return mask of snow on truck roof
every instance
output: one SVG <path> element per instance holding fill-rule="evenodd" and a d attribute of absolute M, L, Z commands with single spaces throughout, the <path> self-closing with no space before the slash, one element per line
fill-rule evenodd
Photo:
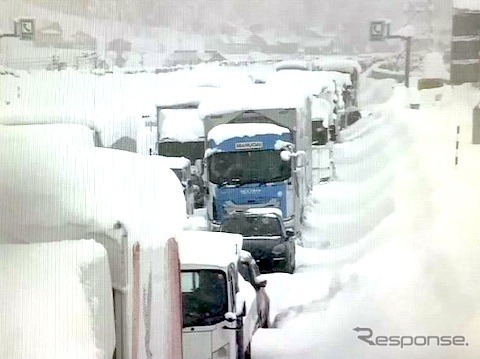
<path fill-rule="evenodd" d="M 150 157 L 124 151 L 99 148 L 85 148 L 67 147 L 59 151 L 58 148 L 46 145 L 40 147 L 26 143 L 17 144 L 11 142 L 0 151 L 0 198 L 10 198 L 10 201 L 0 201 L 0 240 L 16 243 L 34 241 L 39 242 L 63 240 L 66 233 L 85 231 L 110 233 L 117 222 L 123 223 L 128 231 L 128 238 L 133 243 L 138 241 L 143 246 L 158 246 L 182 228 L 186 219 L 185 201 L 182 187 L 175 174 L 163 164 Z"/>
<path fill-rule="evenodd" d="M 340 86 L 344 84 L 351 85 L 350 75 L 344 73 L 332 71 L 311 71 L 289 70 L 276 72 L 270 74 L 267 78 L 266 83 L 272 86 L 296 87 L 300 90 L 301 89 L 308 95 L 320 93 L 324 88 L 333 92 L 335 89 L 335 83 Z"/>
<path fill-rule="evenodd" d="M 454 0 L 453 3 L 453 7 L 457 9 L 465 10 L 470 11 L 480 11 L 480 2 L 477 0 Z"/>
<path fill-rule="evenodd" d="M 100 134 L 102 145 L 108 148 L 123 137 L 129 137 L 135 140 L 137 129 L 141 122 L 141 118 L 132 113 L 127 113 L 121 108 L 112 108 L 108 107 L 75 109 L 70 107 L 58 107 L 57 105 L 53 111 L 49 106 L 42 107 L 19 107 L 3 111 L 0 115 L 0 124 L 5 125 L 24 125 L 57 124 L 73 124 L 86 126 Z"/>
<path fill-rule="evenodd" d="M 3 126 L 0 127 L 0 141 L 4 146 L 7 141 L 27 141 L 31 143 L 34 142 L 39 146 L 43 143 L 58 143 L 59 146 L 70 146 L 74 145 L 81 146 L 94 147 L 95 145 L 93 132 L 88 126 L 69 124 L 61 124 L 57 125 L 51 124 L 46 124 L 44 125 L 25 125 Z"/>
<path fill-rule="evenodd" d="M 199 116 L 202 120 L 207 117 L 240 111 L 270 109 L 293 109 L 304 108 L 307 95 L 303 91 L 293 88 L 280 88 L 266 84 L 254 84 L 256 85 L 243 86 L 218 93 L 213 97 L 207 98 L 199 104 Z"/>
<path fill-rule="evenodd" d="M 105 357 L 111 358 L 115 348 L 115 337 L 111 282 L 107 255 L 103 246 L 92 240 L 77 240 L 49 243 L 0 245 L 0 262 L 2 266 L 0 273 L 0 280 L 2 287 L 0 298 L 0 327 L 1 357 L 12 359 L 35 358 L 69 358 L 76 359 Z"/>
<path fill-rule="evenodd" d="M 155 161 L 159 161 L 166 166 L 171 169 L 181 169 L 189 167 L 191 164 L 190 160 L 184 157 L 172 157 L 162 156 L 157 155 L 152 157 Z"/>
<path fill-rule="evenodd" d="M 231 263 L 236 263 L 239 257 L 243 242 L 243 237 L 238 234 L 234 234 L 218 232 L 196 231 L 185 231 L 178 234 L 176 238 L 179 245 L 180 260 L 182 267 L 186 267 L 190 265 L 203 266 L 215 266 L 225 268 Z"/>
<path fill-rule="evenodd" d="M 362 69 L 360 65 L 357 60 L 351 59 L 346 59 L 341 58 L 337 59 L 321 59 L 313 61 L 314 66 L 324 71 L 335 71 L 351 73 L 355 70 L 360 73 Z"/>
<path fill-rule="evenodd" d="M 199 117 L 197 109 L 169 109 L 167 110 L 161 110 L 161 114 L 163 115 L 163 119 L 161 123 L 161 140 L 170 139 L 181 142 L 196 141 L 204 137 L 204 132 L 203 123 Z"/>
<path fill-rule="evenodd" d="M 208 141 L 213 140 L 217 145 L 223 142 L 228 139 L 235 137 L 242 137 L 247 136 L 249 137 L 259 135 L 272 134 L 281 135 L 289 133 L 289 129 L 284 127 L 279 126 L 274 124 L 264 123 L 230 123 L 216 126 L 208 133 L 207 137 Z"/>

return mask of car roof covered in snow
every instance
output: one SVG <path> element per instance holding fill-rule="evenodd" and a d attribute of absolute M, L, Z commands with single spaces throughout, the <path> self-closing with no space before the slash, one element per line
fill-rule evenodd
<path fill-rule="evenodd" d="M 222 124 L 215 127 L 208 133 L 207 137 L 208 141 L 214 141 L 217 145 L 231 138 L 248 136 L 249 137 L 258 135 L 273 134 L 280 135 L 284 134 L 289 133 L 289 129 L 284 127 L 279 126 L 274 124 L 266 123 L 230 123 L 228 124 Z"/>
<path fill-rule="evenodd" d="M 211 116 L 219 115 L 241 111 L 269 109 L 291 109 L 302 108 L 305 104 L 306 96 L 304 91 L 296 89 L 273 86 L 266 84 L 254 84 L 256 85 L 241 86 L 224 91 L 202 101 L 199 107 L 199 115 L 201 119 Z"/>
<path fill-rule="evenodd" d="M 265 215 L 273 214 L 282 218 L 283 215 L 281 209 L 272 207 L 265 207 L 261 208 L 251 208 L 246 211 L 248 214 Z"/>
<path fill-rule="evenodd" d="M 199 268 L 206 266 L 225 268 L 231 263 L 235 263 L 238 261 L 243 241 L 243 236 L 236 234 L 217 232 L 197 231 L 183 231 L 176 236 L 179 246 L 180 260 L 182 268 L 189 269 Z"/>

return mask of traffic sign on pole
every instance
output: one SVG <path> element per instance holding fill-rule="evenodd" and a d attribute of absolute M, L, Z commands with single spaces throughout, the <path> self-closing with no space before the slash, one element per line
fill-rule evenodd
<path fill-rule="evenodd" d="M 31 18 L 20 18 L 15 20 L 15 33 L 19 38 L 21 40 L 33 41 L 35 36 L 35 19 Z"/>
<path fill-rule="evenodd" d="M 386 31 L 387 27 L 386 25 L 386 21 L 371 21 L 370 24 L 370 41 L 384 41 L 386 37 Z"/>

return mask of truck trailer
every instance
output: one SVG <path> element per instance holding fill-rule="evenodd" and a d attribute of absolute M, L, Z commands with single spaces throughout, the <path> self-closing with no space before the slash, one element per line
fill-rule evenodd
<path fill-rule="evenodd" d="M 99 286 L 102 298 L 94 295 L 88 304 L 104 310 L 91 310 L 94 334 L 101 330 L 106 339 L 95 342 L 96 358 L 120 359 L 163 358 L 182 359 L 180 263 L 175 235 L 183 226 L 185 218 L 185 202 L 181 185 L 172 171 L 150 157 L 116 150 L 78 146 L 66 146 L 60 152 L 56 146 L 9 142 L 0 152 L 0 197 L 9 200 L 0 202 L 0 243 L 25 246 L 25 259 L 28 264 L 28 247 L 47 243 L 81 242 L 82 239 L 95 241 L 91 254 L 104 251 L 108 260 L 108 271 L 97 271 L 106 278 L 102 283 L 93 283 L 86 279 L 83 287 L 76 284 L 56 287 L 56 294 L 65 297 L 83 295 Z M 2 350 L 18 356 L 6 356 L 12 359 L 29 357 L 46 358 L 44 346 L 28 347 L 37 341 L 14 333 L 19 322 L 38 336 L 55 329 L 56 321 L 66 320 L 61 326 L 76 325 L 75 321 L 67 321 L 74 313 L 65 318 L 58 317 L 55 321 L 42 321 L 42 315 L 33 313 L 29 321 L 22 321 L 22 308 L 5 312 L 7 327 L 0 326 L 2 334 L 9 340 L 2 340 Z M 60 356 L 82 340 L 80 332 L 70 332 L 73 338 L 62 343 L 62 350 L 52 356 Z M 65 268 L 58 264 L 52 271 L 58 271 L 60 277 Z M 69 288 L 84 288 L 87 292 L 69 291 Z M 17 305 L 13 297 L 11 307 Z"/>

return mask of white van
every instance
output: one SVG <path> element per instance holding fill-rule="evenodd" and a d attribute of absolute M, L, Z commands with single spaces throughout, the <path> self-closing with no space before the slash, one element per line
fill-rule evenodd
<path fill-rule="evenodd" d="M 183 359 L 215 358 L 242 359 L 250 358 L 250 344 L 254 333 L 262 323 L 258 313 L 256 291 L 250 283 L 246 282 L 238 272 L 238 264 L 241 257 L 241 251 L 243 239 L 241 235 L 215 232 L 188 231 L 177 235 L 179 246 L 181 266 L 181 278 L 183 313 Z M 259 285 L 265 286 L 265 281 Z"/>

